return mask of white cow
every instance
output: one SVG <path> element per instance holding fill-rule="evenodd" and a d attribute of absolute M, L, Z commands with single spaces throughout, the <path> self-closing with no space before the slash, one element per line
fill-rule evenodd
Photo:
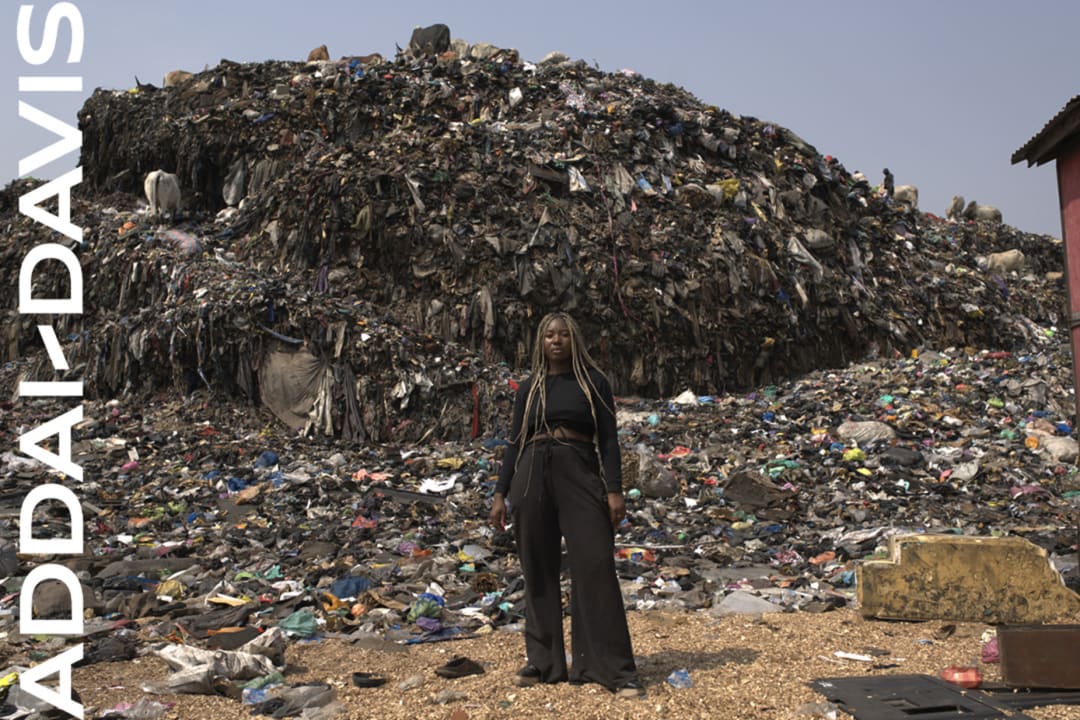
<path fill-rule="evenodd" d="M 903 203 L 914 209 L 918 208 L 918 188 L 913 185 L 902 185 L 896 187 L 893 196 L 894 201 L 898 203 Z"/>
<path fill-rule="evenodd" d="M 1002 223 L 1002 215 L 999 208 L 989 205 L 977 204 L 974 200 L 965 208 L 963 215 L 965 219 L 974 220 L 984 220 L 998 223 Z"/>
<path fill-rule="evenodd" d="M 1021 250 L 1017 249 L 990 254 L 987 259 L 987 271 L 993 273 L 1005 273 L 1022 270 L 1025 262 L 1025 256 Z"/>
<path fill-rule="evenodd" d="M 164 78 L 163 86 L 167 88 L 177 86 L 186 82 L 194 77 L 193 73 L 182 70 L 174 70 L 167 73 Z"/>
<path fill-rule="evenodd" d="M 149 206 L 150 216 L 165 215 L 170 218 L 179 213 L 181 204 L 181 196 L 178 178 L 173 174 L 160 170 L 156 170 L 149 173 L 144 182 L 144 190 Z"/>
<path fill-rule="evenodd" d="M 957 220 L 961 218 L 965 205 L 965 199 L 961 196 L 954 196 L 949 206 L 946 211 L 945 217 L 948 219 Z"/>

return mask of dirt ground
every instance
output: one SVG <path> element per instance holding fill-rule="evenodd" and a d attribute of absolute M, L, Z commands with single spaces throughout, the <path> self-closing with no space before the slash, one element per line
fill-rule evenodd
<path fill-rule="evenodd" d="M 992 628 L 981 624 L 933 622 L 889 622 L 862 619 L 856 610 L 846 609 L 822 614 L 788 613 L 714 618 L 702 613 L 628 613 L 639 669 L 649 695 L 643 700 L 618 699 L 599 686 L 556 685 L 519 689 L 511 681 L 525 658 L 521 633 L 496 632 L 473 639 L 408 646 L 361 647 L 339 638 L 292 642 L 287 652 L 286 680 L 291 684 L 319 681 L 333 685 L 345 710 L 337 718 L 444 718 L 454 720 L 493 718 L 708 718 L 766 719 L 827 717 L 814 712 L 826 699 L 807 686 L 812 679 L 842 676 L 936 674 L 949 665 L 979 665 L 986 682 L 1000 682 L 999 665 L 979 663 L 982 634 Z M 128 662 L 99 664 L 75 670 L 72 684 L 81 695 L 89 719 L 123 702 L 133 703 L 144 697 L 175 704 L 164 717 L 188 720 L 226 720 L 252 717 L 249 707 L 227 697 L 188 695 L 150 695 L 140 689 L 142 683 L 164 681 L 168 671 L 163 661 L 150 655 Z M 450 680 L 437 677 L 433 671 L 455 655 L 467 656 L 484 666 L 485 674 Z M 1080 707 L 1057 705 L 1025 711 L 1032 718 L 1080 720 Z M 364 689 L 353 686 L 351 678 L 354 671 L 380 672 L 389 679 L 383 687 Z M 677 690 L 664 679 L 679 668 L 687 670 L 694 686 Z M 422 687 L 400 690 L 399 683 L 417 674 L 425 678 Z M 464 694 L 451 702 L 439 704 L 434 696 L 449 690 Z M 837 651 L 869 656 L 873 662 L 836 657 Z"/>

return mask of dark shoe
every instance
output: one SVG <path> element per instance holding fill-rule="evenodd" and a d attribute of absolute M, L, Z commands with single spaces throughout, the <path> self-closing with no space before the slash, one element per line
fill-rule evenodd
<path fill-rule="evenodd" d="M 541 679 L 541 671 L 533 665 L 526 665 L 516 672 L 515 685 L 519 687 L 530 687 L 540 683 Z"/>
<path fill-rule="evenodd" d="M 217 694 L 236 700 L 242 700 L 242 688 L 231 682 L 225 677 L 215 677 L 212 681 L 213 688 Z"/>
<path fill-rule="evenodd" d="M 435 673 L 441 677 L 448 678 L 458 678 L 478 674 L 482 674 L 485 672 L 484 668 L 474 661 L 465 657 L 454 657 L 443 666 L 435 670 Z"/>
<path fill-rule="evenodd" d="M 353 672 L 352 679 L 354 686 L 362 688 L 372 688 L 381 686 L 388 681 L 385 677 L 376 673 L 364 672 Z"/>
<path fill-rule="evenodd" d="M 640 681 L 634 680 L 623 684 L 613 692 L 617 698 L 633 699 L 637 699 L 646 697 L 646 691 L 643 685 Z"/>

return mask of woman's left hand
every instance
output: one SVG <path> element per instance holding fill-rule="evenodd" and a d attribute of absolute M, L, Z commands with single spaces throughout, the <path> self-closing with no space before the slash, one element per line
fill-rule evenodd
<path fill-rule="evenodd" d="M 624 497 L 621 492 L 608 492 L 607 498 L 611 521 L 613 527 L 618 527 L 619 525 L 626 516 L 626 506 Z"/>

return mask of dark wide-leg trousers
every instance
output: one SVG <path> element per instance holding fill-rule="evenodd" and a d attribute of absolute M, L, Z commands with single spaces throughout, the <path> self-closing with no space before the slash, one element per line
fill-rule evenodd
<path fill-rule="evenodd" d="M 526 651 L 529 664 L 539 668 L 542 682 L 595 682 L 614 690 L 637 676 L 622 597 L 614 567 L 614 538 L 606 496 L 592 444 L 546 438 L 528 444 L 522 453 L 509 492 L 516 541 L 525 579 L 526 605 Z M 560 578 L 562 537 L 566 540 L 571 580 L 571 625 L 573 661 L 568 675 L 563 635 Z"/>

